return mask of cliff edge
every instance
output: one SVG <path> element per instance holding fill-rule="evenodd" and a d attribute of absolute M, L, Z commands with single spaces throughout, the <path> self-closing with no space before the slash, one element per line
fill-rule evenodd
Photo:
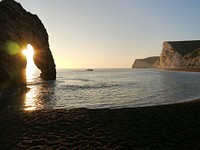
<path fill-rule="evenodd" d="M 132 68 L 155 68 L 157 65 L 158 59 L 159 61 L 159 56 L 153 56 L 155 57 L 150 57 L 143 59 L 136 59 L 134 62 L 132 66 Z"/>

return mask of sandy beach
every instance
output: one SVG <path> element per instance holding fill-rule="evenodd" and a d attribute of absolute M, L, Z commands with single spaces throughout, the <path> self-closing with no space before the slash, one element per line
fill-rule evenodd
<path fill-rule="evenodd" d="M 10 110 L 1 110 L 0 115 L 0 145 L 1 149 L 191 149 L 196 149 L 200 148 L 200 104 L 197 100 L 193 102 L 161 106 L 138 108 L 116 109 L 99 109 L 93 110 L 83 108 L 67 110 L 63 109 L 57 110 L 40 110 L 31 112 L 27 112 Z"/>

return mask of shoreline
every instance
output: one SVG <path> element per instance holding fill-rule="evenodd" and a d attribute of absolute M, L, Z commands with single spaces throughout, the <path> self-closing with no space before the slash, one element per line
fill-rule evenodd
<path fill-rule="evenodd" d="M 15 111 L 8 110 L 0 113 L 0 147 L 4 149 L 57 149 L 61 148 L 66 149 L 128 149 L 132 148 L 145 149 L 196 149 L 200 147 L 200 100 L 199 99 L 192 101 L 183 103 L 155 106 L 132 108 L 110 109 L 91 109 L 79 108 L 73 109 L 39 110 L 31 112 Z"/>
<path fill-rule="evenodd" d="M 175 71 L 188 72 L 200 72 L 200 68 L 166 68 L 166 70 Z"/>

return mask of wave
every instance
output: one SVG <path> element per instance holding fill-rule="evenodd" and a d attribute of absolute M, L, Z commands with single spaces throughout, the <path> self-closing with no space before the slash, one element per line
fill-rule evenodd
<path fill-rule="evenodd" d="M 58 88 L 62 90 L 69 90 L 67 91 L 71 90 L 73 91 L 80 90 L 88 90 L 95 89 L 110 88 L 120 86 L 117 84 L 110 85 L 106 84 L 100 83 L 99 84 L 93 85 L 63 85 L 59 87 Z"/>

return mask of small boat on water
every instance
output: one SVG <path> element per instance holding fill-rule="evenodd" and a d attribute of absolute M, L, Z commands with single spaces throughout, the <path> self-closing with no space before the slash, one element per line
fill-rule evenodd
<path fill-rule="evenodd" d="M 87 71 L 95 71 L 92 69 L 87 69 Z"/>

